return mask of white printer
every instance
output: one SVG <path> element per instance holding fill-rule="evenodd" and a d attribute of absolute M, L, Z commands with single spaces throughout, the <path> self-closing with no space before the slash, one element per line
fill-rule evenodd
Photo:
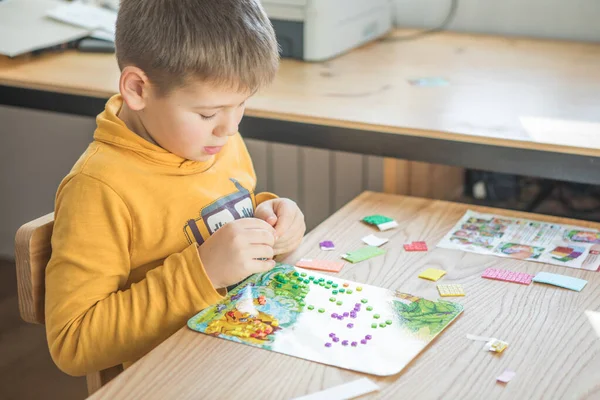
<path fill-rule="evenodd" d="M 323 61 L 384 35 L 391 29 L 393 16 L 390 0 L 261 0 L 262 4 L 274 27 L 281 50 L 282 57 L 289 57 L 309 61 Z"/>

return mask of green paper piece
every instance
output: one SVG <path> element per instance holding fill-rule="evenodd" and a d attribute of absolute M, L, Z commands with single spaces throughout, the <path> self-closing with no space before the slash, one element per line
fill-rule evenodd
<path fill-rule="evenodd" d="M 385 216 L 379 215 L 373 215 L 365 217 L 364 217 L 362 221 L 368 224 L 373 225 L 379 225 L 385 223 L 394 221 L 392 220 L 394 219 Z"/>
<path fill-rule="evenodd" d="M 377 247 L 371 246 L 365 246 L 355 251 L 347 253 L 342 257 L 346 260 L 352 263 L 357 263 L 377 256 L 385 254 L 386 250 Z"/>

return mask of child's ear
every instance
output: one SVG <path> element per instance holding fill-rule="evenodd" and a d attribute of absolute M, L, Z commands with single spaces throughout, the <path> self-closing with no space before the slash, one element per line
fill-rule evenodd
<path fill-rule="evenodd" d="M 147 76 L 140 68 L 133 66 L 127 66 L 122 70 L 119 85 L 119 89 L 124 101 L 131 110 L 139 111 L 145 108 L 150 88 L 149 80 Z"/>

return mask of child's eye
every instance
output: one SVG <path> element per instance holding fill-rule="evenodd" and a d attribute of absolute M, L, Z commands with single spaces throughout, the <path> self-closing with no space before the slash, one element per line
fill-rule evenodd
<path fill-rule="evenodd" d="M 199 114 L 203 120 L 209 120 L 215 117 L 216 113 L 215 114 L 208 116 L 200 114 Z"/>

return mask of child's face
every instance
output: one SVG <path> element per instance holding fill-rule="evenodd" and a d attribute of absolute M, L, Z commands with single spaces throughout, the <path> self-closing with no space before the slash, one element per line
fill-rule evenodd
<path fill-rule="evenodd" d="M 146 99 L 145 106 L 140 112 L 140 118 L 148 135 L 162 148 L 183 158 L 195 161 L 206 161 L 219 152 L 227 142 L 229 137 L 238 132 L 238 125 L 242 118 L 245 108 L 245 101 L 253 94 L 248 92 L 238 92 L 234 90 L 203 83 L 195 83 L 173 91 L 165 96 L 157 96 L 151 90 Z"/>

